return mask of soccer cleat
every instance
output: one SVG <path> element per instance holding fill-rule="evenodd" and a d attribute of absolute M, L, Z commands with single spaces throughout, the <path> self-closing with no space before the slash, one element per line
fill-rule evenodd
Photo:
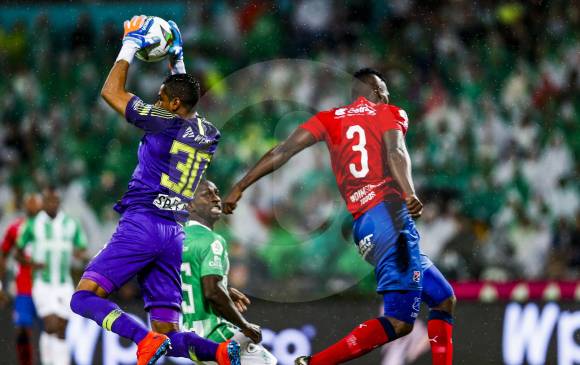
<path fill-rule="evenodd" d="M 147 335 L 144 339 L 139 342 L 137 352 L 137 365 L 152 365 L 156 363 L 158 359 L 164 355 L 169 348 L 171 343 L 169 338 L 167 336 L 151 331 Z"/>
<path fill-rule="evenodd" d="M 295 359 L 295 365 L 308 365 L 310 362 L 310 356 L 302 356 Z"/>
<path fill-rule="evenodd" d="M 240 346 L 238 342 L 231 340 L 224 342 L 219 344 L 216 355 L 216 360 L 219 365 L 241 365 L 240 354 Z"/>

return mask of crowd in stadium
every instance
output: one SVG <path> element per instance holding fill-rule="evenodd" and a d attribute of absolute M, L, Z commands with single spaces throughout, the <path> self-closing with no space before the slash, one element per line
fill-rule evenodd
<path fill-rule="evenodd" d="M 580 133 L 579 122 L 580 8 L 577 3 L 560 1 L 535 3 L 453 2 L 442 6 L 416 1 L 369 2 L 352 0 L 339 10 L 328 0 L 279 1 L 240 5 L 238 1 L 203 1 L 201 6 L 189 7 L 178 21 L 185 37 L 187 70 L 199 77 L 211 100 L 199 108 L 202 115 L 220 115 L 223 102 L 241 106 L 225 120 L 210 120 L 222 128 L 223 138 L 208 175 L 223 191 L 280 138 L 315 111 L 339 105 L 346 91 L 317 67 L 305 67 L 297 75 L 288 68 L 260 62 L 276 59 L 309 59 L 348 72 L 370 65 L 386 73 L 392 103 L 405 109 L 411 121 L 407 138 L 419 195 L 426 204 L 424 216 L 418 221 L 422 247 L 449 279 L 578 279 L 580 275 Z M 1 228 L 17 213 L 19 196 L 51 182 L 63 187 L 64 209 L 81 220 L 86 228 L 93 254 L 108 240 L 117 218 L 111 207 L 125 189 L 135 162 L 140 133 L 111 112 L 98 97 L 102 83 L 117 51 L 122 29 L 115 23 L 98 24 L 85 12 L 75 27 L 65 32 L 50 31 L 57 20 L 41 14 L 32 21 L 0 26 L 0 65 L 6 78 L 0 85 L 0 184 Z M 348 283 L 371 272 L 360 265 L 354 249 L 345 250 L 351 240 L 343 222 L 349 219 L 336 192 L 331 172 L 323 168 L 326 157 L 323 145 L 318 151 L 298 158 L 294 165 L 252 191 L 236 214 L 220 227 L 232 246 L 233 280 L 240 286 L 263 286 L 291 278 L 297 289 L 308 287 L 299 280 L 317 272 L 324 286 L 332 286 L 339 277 Z M 130 79 L 133 92 L 152 101 L 162 80 L 158 65 L 141 66 L 140 77 Z M 245 74 L 267 82 L 274 101 L 258 103 L 267 89 L 247 88 L 248 77 L 235 77 L 235 72 L 254 64 Z"/>

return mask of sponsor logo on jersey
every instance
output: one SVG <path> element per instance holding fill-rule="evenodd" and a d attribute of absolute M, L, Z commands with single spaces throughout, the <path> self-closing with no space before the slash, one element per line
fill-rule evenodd
<path fill-rule="evenodd" d="M 380 185 L 377 184 L 369 184 L 359 189 L 349 196 L 349 200 L 353 203 L 360 201 L 362 205 L 363 204 L 367 202 L 371 199 L 375 197 L 374 189 L 378 186 Z M 371 198 L 367 198 L 368 194 L 373 196 Z"/>
<path fill-rule="evenodd" d="M 220 255 L 223 253 L 224 249 L 222 244 L 219 240 L 215 240 L 211 245 L 212 252 L 216 255 Z"/>
<path fill-rule="evenodd" d="M 372 107 L 368 105 L 363 104 L 355 107 L 346 108 L 346 107 L 336 109 L 334 113 L 336 117 L 337 117 L 341 118 L 346 116 L 363 115 L 372 115 L 372 116 L 376 115 L 376 110 Z"/>
<path fill-rule="evenodd" d="M 414 271 L 413 274 L 413 281 L 415 282 L 419 282 L 421 278 L 421 272 L 419 271 Z"/>
<path fill-rule="evenodd" d="M 185 210 L 186 206 L 186 203 L 182 201 L 180 197 L 171 197 L 165 194 L 160 194 L 154 199 L 153 203 L 156 207 L 162 210 L 179 211 Z"/>
<path fill-rule="evenodd" d="M 182 136 L 182 138 L 192 138 L 196 136 L 196 135 L 193 130 L 191 126 L 188 126 L 185 132 Z"/>
<path fill-rule="evenodd" d="M 220 269 L 222 268 L 222 263 L 220 257 L 221 256 L 215 255 L 211 261 L 208 264 L 210 267 Z"/>

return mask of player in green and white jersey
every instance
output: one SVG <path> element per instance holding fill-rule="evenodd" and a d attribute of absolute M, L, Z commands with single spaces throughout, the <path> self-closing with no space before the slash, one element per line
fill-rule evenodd
<path fill-rule="evenodd" d="M 194 331 L 201 336 L 217 342 L 223 342 L 233 338 L 241 345 L 241 365 L 257 364 L 272 365 L 277 363 L 276 358 L 258 343 L 262 340 L 260 327 L 247 321 L 242 314 L 250 303 L 249 299 L 241 292 L 227 285 L 229 266 L 227 244 L 223 237 L 213 231 L 214 224 L 220 219 L 222 213 L 221 202 L 218 189 L 214 183 L 205 180 L 200 183 L 194 199 L 188 204 L 189 219 L 184 230 L 186 235 L 183 246 L 183 259 L 181 270 L 183 297 L 182 309 L 184 329 Z"/>
<path fill-rule="evenodd" d="M 65 340 L 65 332 L 68 319 L 71 313 L 69 303 L 74 291 L 72 280 L 70 273 L 72 255 L 84 260 L 87 243 L 84 232 L 78 223 L 59 209 L 60 203 L 60 197 L 55 188 L 50 187 L 43 190 L 43 211 L 26 221 L 18 239 L 18 259 L 31 265 L 34 271 L 33 276 L 32 297 L 38 314 L 43 320 L 43 331 L 40 337 L 40 356 L 42 365 L 70 365 L 70 352 Z M 25 249 L 29 255 L 23 254 Z"/>

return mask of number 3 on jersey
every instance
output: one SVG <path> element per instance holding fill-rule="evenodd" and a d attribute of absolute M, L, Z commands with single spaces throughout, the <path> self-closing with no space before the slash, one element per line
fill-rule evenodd
<path fill-rule="evenodd" d="M 359 140 L 358 144 L 352 146 L 352 150 L 356 152 L 360 152 L 361 156 L 361 166 L 359 170 L 355 163 L 350 163 L 349 166 L 350 173 L 356 178 L 363 178 L 367 175 L 369 171 L 368 160 L 368 152 L 365 147 L 366 145 L 366 137 L 364 129 L 358 125 L 353 125 L 348 128 L 346 133 L 346 137 L 350 140 L 354 138 L 357 133 Z"/>

